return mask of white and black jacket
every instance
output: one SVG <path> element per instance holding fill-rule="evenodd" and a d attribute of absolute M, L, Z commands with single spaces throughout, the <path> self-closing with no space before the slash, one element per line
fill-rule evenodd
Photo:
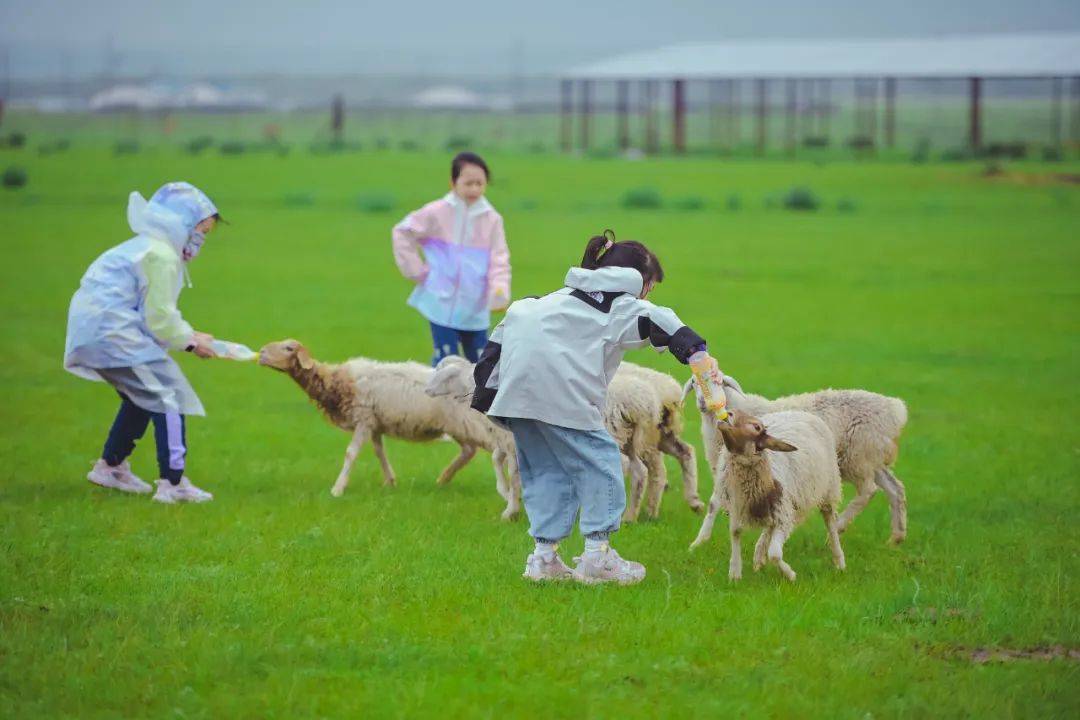
<path fill-rule="evenodd" d="M 631 268 L 609 267 L 593 270 L 571 268 L 566 277 L 565 287 L 546 296 L 519 300 L 510 305 L 505 318 L 495 329 L 475 368 L 476 389 L 472 407 L 495 417 L 525 418 L 581 430 L 603 430 L 602 410 L 605 404 L 607 387 L 627 350 L 651 345 L 668 349 L 683 364 L 693 352 L 704 347 L 705 341 L 678 318 L 673 311 L 639 298 L 643 284 L 641 273 Z"/>

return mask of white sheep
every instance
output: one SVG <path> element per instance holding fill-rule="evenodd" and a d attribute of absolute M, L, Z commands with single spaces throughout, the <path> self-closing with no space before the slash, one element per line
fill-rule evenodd
<path fill-rule="evenodd" d="M 683 478 L 683 493 L 684 499 L 693 511 L 698 512 L 704 507 L 699 495 L 696 451 L 693 446 L 683 440 L 681 436 L 684 430 L 684 398 L 683 389 L 677 380 L 665 373 L 623 360 L 615 376 L 629 374 L 637 377 L 646 383 L 656 394 L 662 406 L 662 414 L 659 429 L 660 435 L 659 450 L 675 458 L 681 467 Z"/>
<path fill-rule="evenodd" d="M 762 396 L 743 392 L 738 384 L 725 377 L 725 389 L 729 408 L 757 416 L 787 410 L 800 410 L 812 413 L 822 419 L 831 430 L 836 440 L 836 454 L 842 479 L 856 486 L 856 495 L 841 514 L 838 529 L 843 533 L 880 488 L 889 498 L 891 515 L 891 543 L 898 544 L 905 539 L 907 531 L 907 503 L 905 486 L 891 469 L 897 458 L 899 438 L 908 418 L 906 404 L 900 399 L 858 389 L 825 389 L 814 392 L 785 396 L 770 400 Z M 714 431 L 703 419 L 702 428 L 707 460 L 715 476 L 720 460 L 720 443 L 711 442 L 708 435 Z M 687 393 L 692 387 L 692 379 L 686 385 Z"/>
<path fill-rule="evenodd" d="M 624 459 L 624 469 L 631 476 L 631 490 L 624 515 L 626 521 L 636 520 L 647 490 L 647 511 L 650 517 L 657 517 L 666 474 L 660 450 L 663 407 L 657 395 L 647 382 L 632 374 L 617 374 L 609 386 L 608 399 L 603 415 L 606 428 L 620 448 Z M 473 364 L 458 356 L 448 356 L 439 363 L 427 387 L 428 394 L 451 397 L 467 408 L 474 390 Z M 508 502 L 508 512 L 520 508 L 520 478 L 515 464 L 501 475 L 497 464 L 497 489 Z M 512 434 L 496 425 L 480 412 L 471 411 L 491 424 L 497 434 L 498 451 L 508 464 L 516 459 Z"/>
<path fill-rule="evenodd" d="M 265 345 L 260 351 L 259 364 L 287 373 L 311 398 L 331 423 L 353 434 L 342 469 L 331 491 L 334 496 L 342 496 L 347 486 L 351 469 L 362 446 L 370 440 L 380 464 L 387 485 L 395 485 L 395 477 L 382 444 L 382 435 L 418 442 L 432 441 L 447 435 L 460 445 L 460 454 L 440 473 L 437 482 L 444 485 L 473 458 L 478 447 L 490 448 L 495 446 L 491 425 L 476 413 L 463 411 L 460 405 L 447 398 L 432 398 L 423 389 L 433 373 L 431 368 L 414 362 L 389 363 L 356 357 L 338 365 L 315 361 L 301 343 L 291 339 Z"/>
<path fill-rule="evenodd" d="M 453 355 L 441 359 L 425 386 L 425 391 L 430 397 L 443 398 L 456 403 L 462 411 L 471 414 L 489 428 L 491 447 L 486 447 L 492 454 L 492 460 L 496 477 L 496 490 L 508 504 L 502 514 L 504 520 L 515 519 L 520 514 L 521 502 L 521 487 L 516 455 L 516 450 L 512 433 L 491 421 L 487 416 L 471 408 L 470 404 L 475 387 L 473 376 L 473 363 L 459 356 Z"/>
<path fill-rule="evenodd" d="M 729 580 L 741 580 L 742 566 L 740 537 L 744 526 L 760 526 L 763 530 L 755 546 L 753 568 L 758 571 L 767 559 L 776 564 L 787 580 L 795 581 L 796 574 L 783 558 L 783 544 L 812 509 L 820 510 L 826 524 L 828 541 L 836 568 L 845 570 L 845 560 L 839 537 L 836 509 L 841 501 L 841 482 L 834 449 L 835 439 L 826 424 L 815 415 L 797 410 L 766 414 L 760 419 L 735 410 L 730 425 L 724 423 L 715 425 L 728 452 L 723 468 L 716 477 L 709 508 L 691 550 L 709 540 L 725 492 L 729 508 L 731 548 Z M 716 424 L 715 417 L 707 413 L 705 423 Z"/>

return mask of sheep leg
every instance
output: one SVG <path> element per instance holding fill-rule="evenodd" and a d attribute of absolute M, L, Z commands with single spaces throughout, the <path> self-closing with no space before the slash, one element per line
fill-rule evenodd
<path fill-rule="evenodd" d="M 755 546 L 753 560 L 753 569 L 756 573 L 765 565 L 767 557 L 767 550 L 772 532 L 770 528 L 766 527 L 761 533 Z"/>
<path fill-rule="evenodd" d="M 510 501 L 510 490 L 507 477 L 505 473 L 504 467 L 506 456 L 503 450 L 497 448 L 491 453 L 491 458 L 496 479 L 496 489 L 499 495 L 506 501 Z"/>
<path fill-rule="evenodd" d="M 673 434 L 664 434 L 659 448 L 664 452 L 676 458 L 680 465 L 683 478 L 683 496 L 690 508 L 695 512 L 701 511 L 705 507 L 698 493 L 698 481 L 696 461 L 696 452 L 692 446 Z"/>
<path fill-rule="evenodd" d="M 796 581 L 796 574 L 790 566 L 783 560 L 783 545 L 791 531 L 785 529 L 775 528 L 770 531 L 771 533 L 768 551 L 768 559 L 772 562 L 776 564 L 785 578 L 792 582 Z"/>
<path fill-rule="evenodd" d="M 640 458 L 636 456 L 628 456 L 630 468 L 631 482 L 631 494 L 623 518 L 623 522 L 635 522 L 639 515 L 642 498 L 644 492 L 648 474 L 648 470 Z"/>
<path fill-rule="evenodd" d="M 654 519 L 658 518 L 663 493 L 667 485 L 666 470 L 661 454 L 653 450 L 647 455 L 648 459 L 647 466 L 649 472 L 647 512 L 649 518 Z"/>
<path fill-rule="evenodd" d="M 511 521 L 515 520 L 519 517 L 521 510 L 521 483 L 520 474 L 515 454 L 508 454 L 506 460 L 510 480 L 509 489 L 509 496 L 507 499 L 507 506 L 501 516 L 504 521 Z"/>
<path fill-rule="evenodd" d="M 851 523 L 865 508 L 877 490 L 876 486 L 873 482 L 871 478 L 867 478 L 857 484 L 857 494 L 846 507 L 840 516 L 837 527 L 838 532 L 843 533 Z"/>
<path fill-rule="evenodd" d="M 476 452 L 476 447 L 466 444 L 460 444 L 461 452 L 440 474 L 437 480 L 437 485 L 445 485 L 449 483 L 457 472 L 467 464 L 472 459 Z"/>
<path fill-rule="evenodd" d="M 382 440 L 382 435 L 375 433 L 371 438 L 375 454 L 380 463 L 384 477 L 384 484 L 391 487 L 396 486 L 396 480 L 395 475 L 386 455 Z"/>
<path fill-rule="evenodd" d="M 733 518 L 730 524 L 730 532 L 731 554 L 729 562 L 729 580 L 733 582 L 741 580 L 742 574 L 741 543 L 741 528 Z"/>
<path fill-rule="evenodd" d="M 887 495 L 890 503 L 892 532 L 890 540 L 892 544 L 900 544 L 906 538 L 907 526 L 907 511 L 906 490 L 903 484 L 889 468 L 880 468 L 875 473 L 875 482 Z"/>
<path fill-rule="evenodd" d="M 703 520 L 701 527 L 697 536 L 690 546 L 691 551 L 709 540 L 711 536 L 716 518 L 723 506 L 720 495 L 721 495 L 720 487 L 717 487 L 712 496 L 709 503 L 708 510 Z"/>
<path fill-rule="evenodd" d="M 837 526 L 838 520 L 834 505 L 829 504 L 821 507 L 821 512 L 826 525 L 828 542 L 831 550 L 835 567 L 840 570 L 846 570 L 845 556 L 841 546 Z"/>
<path fill-rule="evenodd" d="M 363 445 L 369 438 L 371 434 L 367 428 L 359 425 L 354 431 L 353 436 L 347 448 L 342 469 L 331 490 L 331 494 L 336 497 L 340 497 L 344 492 L 348 484 L 350 472 L 358 454 Z"/>

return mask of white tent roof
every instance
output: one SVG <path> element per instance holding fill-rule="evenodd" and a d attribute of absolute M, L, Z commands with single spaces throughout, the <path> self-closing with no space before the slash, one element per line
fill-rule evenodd
<path fill-rule="evenodd" d="M 731 41 L 715 43 L 685 43 L 642 52 L 628 54 L 573 69 L 563 77 L 578 79 L 664 79 L 898 77 L 916 78 L 1080 76 L 1080 33 L 1032 33 L 1028 34 L 963 35 L 913 39 L 857 39 Z"/>

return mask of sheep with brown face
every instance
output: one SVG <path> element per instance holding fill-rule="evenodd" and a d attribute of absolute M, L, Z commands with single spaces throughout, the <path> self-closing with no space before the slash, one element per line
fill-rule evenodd
<path fill-rule="evenodd" d="M 832 432 L 836 442 L 836 454 L 842 480 L 855 486 L 856 494 L 840 516 L 838 528 L 842 534 L 880 488 L 888 497 L 891 514 L 891 544 L 899 544 L 907 537 L 907 509 L 906 488 L 893 469 L 899 450 L 899 440 L 908 418 L 907 407 L 901 399 L 859 389 L 827 389 L 769 399 L 759 395 L 745 392 L 729 378 L 725 378 L 724 385 L 729 410 L 739 410 L 757 416 L 788 410 L 797 410 L 811 413 L 822 419 Z M 702 433 L 708 462 L 715 475 L 724 460 L 723 445 L 710 437 L 716 432 L 711 424 L 703 422 Z M 686 383 L 686 394 L 692 389 L 692 379 Z"/>
<path fill-rule="evenodd" d="M 448 435 L 460 445 L 460 454 L 439 474 L 438 483 L 445 484 L 474 457 L 478 447 L 492 446 L 490 424 L 477 414 L 463 412 L 459 404 L 447 398 L 432 398 L 423 391 L 433 371 L 430 367 L 413 362 L 382 362 L 356 357 L 338 365 L 315 361 L 308 350 L 296 340 L 290 339 L 265 345 L 260 351 L 259 363 L 287 374 L 303 389 L 331 423 L 352 434 L 342 469 L 331 491 L 334 496 L 342 496 L 347 486 L 351 469 L 362 446 L 370 440 L 380 464 L 387 485 L 395 485 L 395 477 L 382 444 L 383 434 L 418 443 L 431 441 Z"/>
<path fill-rule="evenodd" d="M 819 509 L 825 521 L 828 541 L 836 567 L 843 570 L 846 563 L 838 535 L 836 510 L 841 500 L 840 477 L 834 449 L 836 441 L 826 424 L 815 415 L 797 410 L 767 414 L 760 419 L 736 410 L 731 417 L 731 424 L 717 423 L 711 413 L 703 417 L 703 422 L 713 422 L 728 453 L 726 461 L 715 477 L 714 492 L 700 531 L 691 548 L 695 548 L 708 540 L 725 496 L 729 511 L 731 546 L 729 577 L 733 582 L 741 579 L 742 567 L 740 536 L 744 527 L 753 526 L 764 528 L 754 550 L 753 568 L 756 572 L 768 561 L 773 562 L 788 580 L 794 581 L 797 575 L 783 559 L 783 544 L 812 509 Z"/>

